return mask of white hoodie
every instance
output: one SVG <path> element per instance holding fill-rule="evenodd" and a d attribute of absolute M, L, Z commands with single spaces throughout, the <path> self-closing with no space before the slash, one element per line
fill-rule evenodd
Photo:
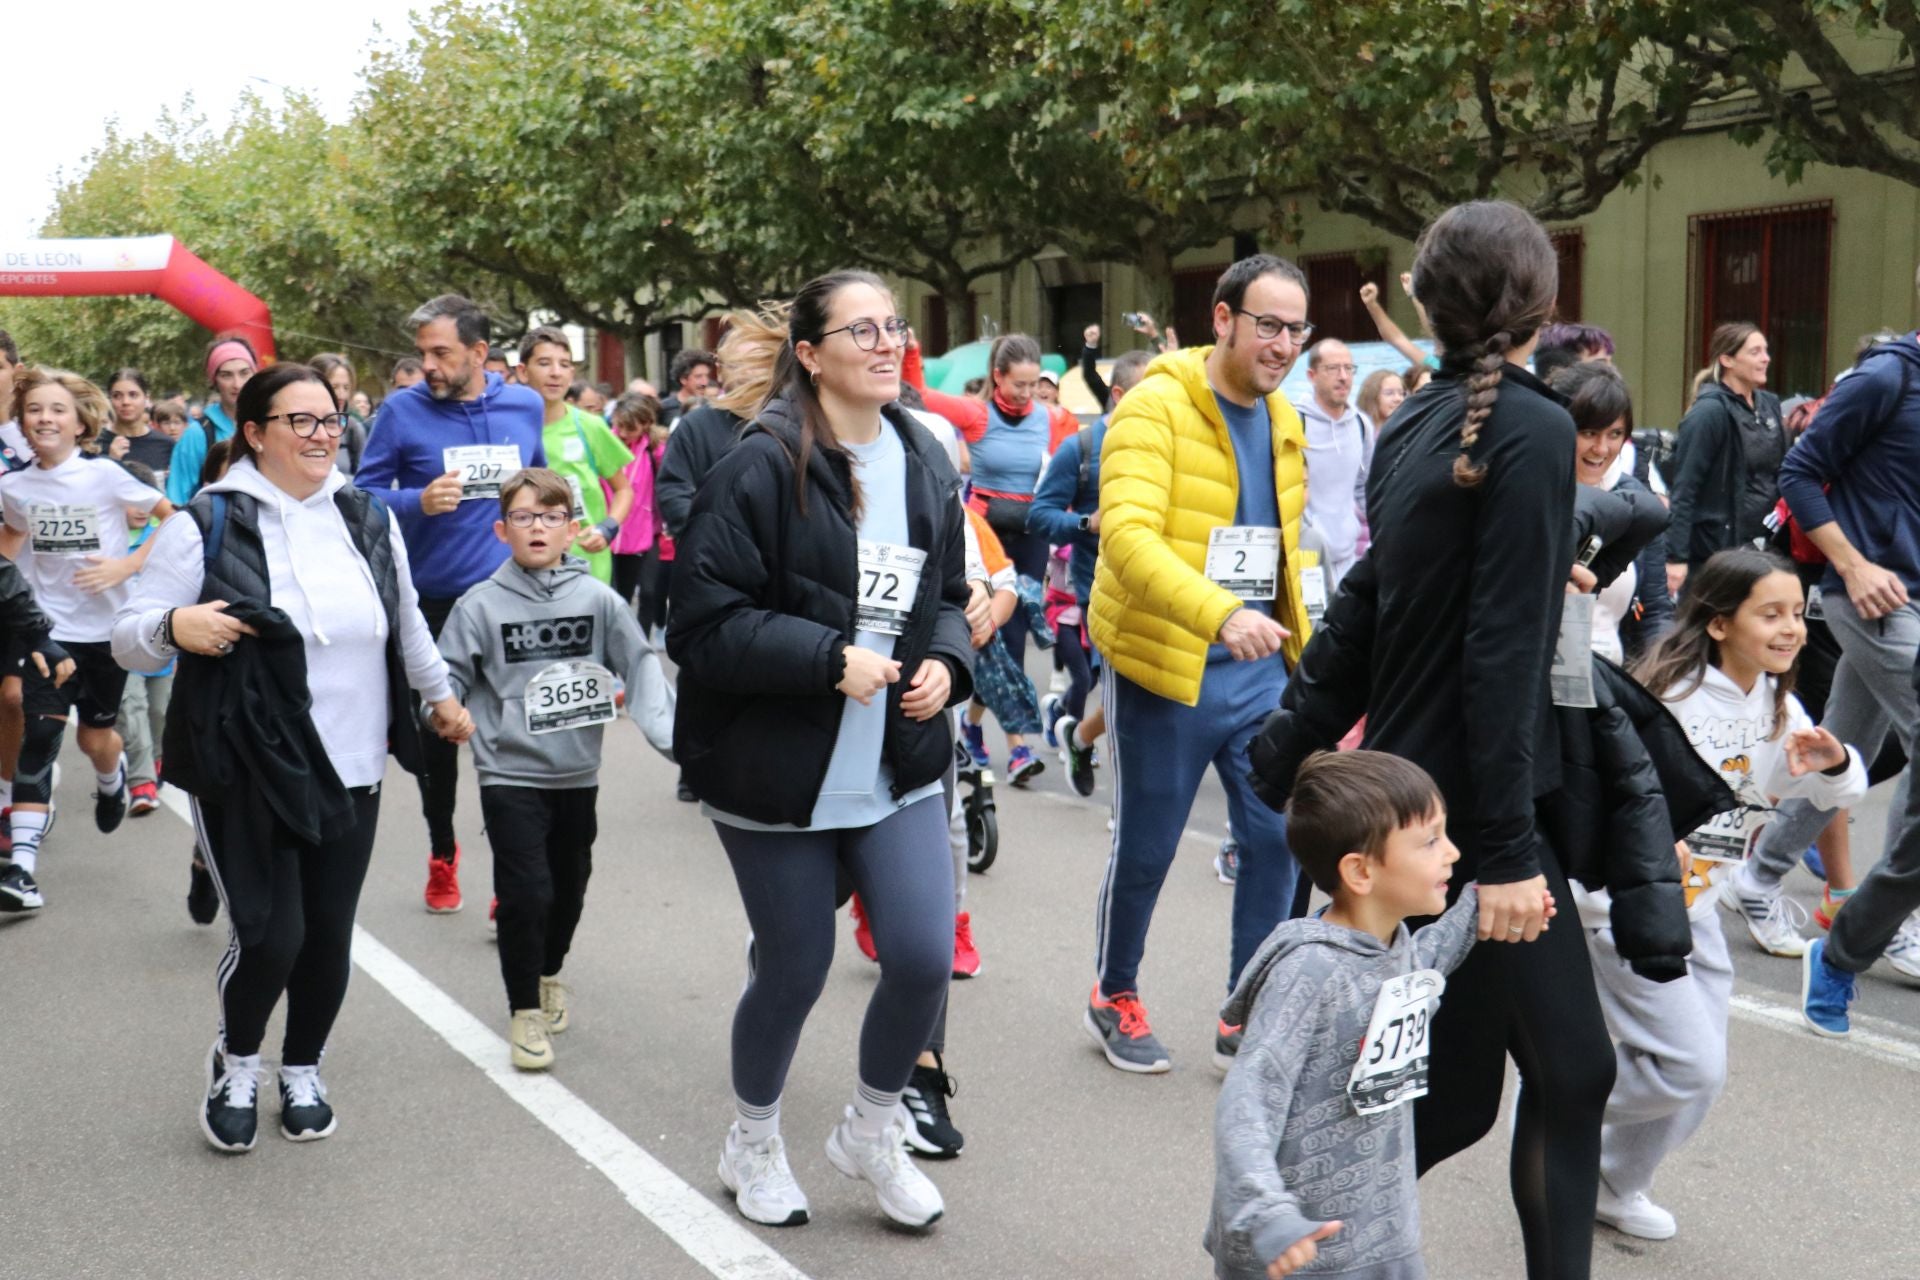
<path fill-rule="evenodd" d="M 1786 698 L 1786 730 L 1773 737 L 1776 677 L 1767 675 L 1755 681 L 1752 691 L 1744 692 L 1718 668 L 1708 666 L 1698 687 L 1677 698 L 1663 698 L 1702 759 L 1719 772 L 1746 807 L 1716 817 L 1689 839 L 1690 845 L 1745 849 L 1781 799 L 1807 799 L 1823 811 L 1850 804 L 1865 794 L 1869 782 L 1858 751 L 1847 746 L 1848 768 L 1838 776 L 1816 771 L 1794 778 L 1789 769 L 1785 744 L 1791 732 L 1814 727 L 1796 696 Z M 1690 919 L 1705 919 L 1719 898 L 1728 864 L 1695 857 L 1687 886 Z M 1574 892 L 1585 928 L 1608 928 L 1609 894 L 1585 890 L 1575 885 Z"/>
<path fill-rule="evenodd" d="M 385 655 L 386 615 L 367 563 L 356 548 L 332 496 L 350 481 L 333 470 L 317 492 L 302 502 L 270 482 L 244 457 L 207 491 L 248 494 L 260 502 L 260 532 L 266 558 L 273 606 L 285 612 L 304 637 L 313 723 L 344 786 L 371 787 L 384 777 L 389 734 Z M 154 643 L 165 610 L 198 604 L 204 580 L 204 550 L 197 524 L 183 511 L 161 525 L 149 560 L 113 627 L 113 656 L 130 671 L 157 671 L 175 656 Z M 420 613 L 399 522 L 389 519 L 389 536 L 398 577 L 402 654 L 410 685 L 431 702 L 451 696 L 447 668 Z"/>

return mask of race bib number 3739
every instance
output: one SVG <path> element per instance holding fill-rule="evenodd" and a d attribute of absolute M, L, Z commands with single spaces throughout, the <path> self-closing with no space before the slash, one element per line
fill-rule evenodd
<path fill-rule="evenodd" d="M 1357 1113 L 1367 1115 L 1391 1109 L 1426 1094 L 1432 1019 L 1446 985 L 1444 976 L 1436 969 L 1422 969 L 1387 980 L 1382 986 L 1348 1086 L 1348 1094 Z"/>

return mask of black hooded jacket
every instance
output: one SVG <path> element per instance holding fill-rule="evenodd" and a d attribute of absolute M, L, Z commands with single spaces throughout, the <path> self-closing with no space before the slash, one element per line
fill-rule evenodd
<path fill-rule="evenodd" d="M 795 476 L 801 429 L 795 407 L 775 398 L 715 466 L 694 500 L 685 534 L 679 540 L 666 649 L 680 669 L 674 749 L 688 787 L 716 809 L 757 822 L 807 826 L 830 762 L 847 698 L 836 688 L 844 669 L 843 652 L 855 636 L 857 553 L 849 461 L 844 454 L 816 448 L 808 454 L 806 515 L 797 508 Z M 972 649 L 966 615 L 964 513 L 958 501 L 959 480 L 940 445 L 897 404 L 886 406 L 882 429 L 900 433 L 907 457 L 907 507 L 911 546 L 929 553 L 907 632 L 898 638 L 893 655 L 910 676 L 928 656 L 943 660 L 951 674 L 950 706 L 970 698 Z M 882 751 L 897 797 L 942 777 L 952 759 L 951 719 L 944 714 L 916 723 L 899 709 L 906 678 L 885 691 L 889 714 Z"/>
<path fill-rule="evenodd" d="M 1716 552 L 1764 535 L 1763 517 L 1771 512 L 1778 497 L 1778 468 L 1787 450 L 1778 397 L 1763 389 L 1755 392 L 1753 406 L 1718 382 L 1708 381 L 1678 427 L 1670 495 L 1672 520 L 1666 538 L 1667 562 L 1697 567 Z"/>

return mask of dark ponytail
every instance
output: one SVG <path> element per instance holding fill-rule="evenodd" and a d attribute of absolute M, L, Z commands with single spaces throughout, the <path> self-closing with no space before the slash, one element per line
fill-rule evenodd
<path fill-rule="evenodd" d="M 990 349 L 988 367 L 991 375 L 983 392 L 988 399 L 997 388 L 997 377 L 1007 373 L 1016 365 L 1022 363 L 1041 364 L 1041 350 L 1036 340 L 1024 333 L 1009 333 L 996 337 Z"/>
<path fill-rule="evenodd" d="M 1505 201 L 1476 201 L 1451 208 L 1427 228 L 1417 244 L 1412 289 L 1449 364 L 1470 366 L 1460 452 L 1452 468 L 1456 484 L 1469 488 L 1485 477 L 1485 466 L 1472 463 L 1468 455 L 1495 403 L 1509 353 L 1527 342 L 1551 315 L 1558 291 L 1558 260 L 1549 237 L 1537 220 L 1518 206 Z"/>
<path fill-rule="evenodd" d="M 801 424 L 799 451 L 791 459 L 795 470 L 796 506 L 801 517 L 806 518 L 806 478 L 811 453 L 816 447 L 843 460 L 851 494 L 850 517 L 857 527 L 863 510 L 863 497 L 846 448 L 839 440 L 825 414 L 811 375 L 797 357 L 796 344 L 801 341 L 817 344 L 829 328 L 832 300 L 844 288 L 863 283 L 886 295 L 891 292 L 878 276 L 861 270 L 840 270 L 817 277 L 800 288 L 791 305 L 787 339 L 781 346 L 774 366 L 768 399 L 783 398 L 798 412 Z"/>

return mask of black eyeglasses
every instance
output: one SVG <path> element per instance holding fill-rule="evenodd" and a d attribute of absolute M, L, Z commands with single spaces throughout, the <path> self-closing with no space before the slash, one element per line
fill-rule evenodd
<path fill-rule="evenodd" d="M 269 423 L 276 419 L 284 420 L 298 437 L 310 440 L 323 427 L 329 437 L 338 438 L 344 433 L 350 416 L 342 411 L 324 416 L 301 412 L 283 414 L 270 414 L 264 420 Z"/>
<path fill-rule="evenodd" d="M 569 522 L 572 517 L 570 513 L 553 510 L 534 511 L 527 509 L 518 509 L 505 513 L 504 518 L 507 523 L 516 528 L 523 529 L 530 529 L 536 522 L 548 529 L 556 529 Z"/>
<path fill-rule="evenodd" d="M 848 332 L 857 346 L 864 351 L 877 350 L 880 335 L 883 330 L 896 345 L 904 345 L 911 330 L 910 323 L 903 318 L 895 317 L 881 324 L 866 320 L 860 320 L 822 334 L 820 340 L 839 332 Z"/>
<path fill-rule="evenodd" d="M 1315 327 L 1312 323 L 1304 321 L 1287 322 L 1275 316 L 1252 313 L 1235 307 L 1234 313 L 1254 319 L 1256 335 L 1263 340 L 1274 340 L 1286 332 L 1296 345 L 1303 344 L 1309 339 Z"/>

